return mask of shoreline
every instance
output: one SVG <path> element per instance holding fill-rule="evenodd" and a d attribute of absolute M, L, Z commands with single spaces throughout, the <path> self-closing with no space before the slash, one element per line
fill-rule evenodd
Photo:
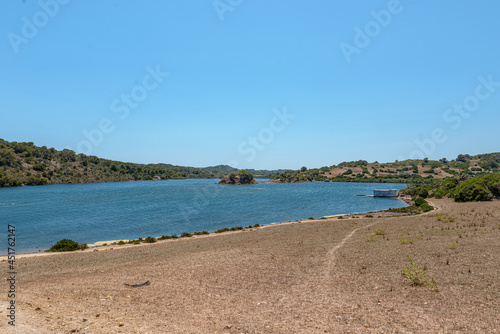
<path fill-rule="evenodd" d="M 339 214 L 311 219 L 307 219 L 274 223 L 270 223 L 262 225 L 249 227 L 244 227 L 240 230 L 230 230 L 241 227 L 237 226 L 226 228 L 230 231 L 225 231 L 218 233 L 214 231 L 207 234 L 199 235 L 195 235 L 196 231 L 188 233 L 193 235 L 189 237 L 176 236 L 176 238 L 168 239 L 160 239 L 161 237 L 154 237 L 157 241 L 152 243 L 142 242 L 138 244 L 129 243 L 130 241 L 143 240 L 147 237 L 140 237 L 133 239 L 121 239 L 98 241 L 91 244 L 87 244 L 88 249 L 63 252 L 49 252 L 43 250 L 27 253 L 15 254 L 16 259 L 61 254 L 87 253 L 102 250 L 120 249 L 141 246 L 153 245 L 166 242 L 174 242 L 183 239 L 197 239 L 222 235 L 226 235 L 236 233 L 241 233 L 263 228 L 300 223 L 308 223 L 321 222 L 336 221 L 344 219 L 354 219 L 371 218 L 369 217 L 355 217 L 357 216 L 377 214 L 380 217 L 386 217 L 390 215 L 395 216 L 401 216 L 387 211 L 391 209 L 385 209 L 387 210 L 372 211 L 355 213 Z M 397 198 L 409 205 L 411 198 L 405 197 Z M 0 262 L 6 261 L 9 255 L 0 255 Z M 117 243 L 124 240 L 125 244 L 121 245 Z"/>
<path fill-rule="evenodd" d="M 500 292 L 497 288 L 498 270 L 495 266 L 500 232 L 500 201 L 458 203 L 450 199 L 430 199 L 435 210 L 416 215 L 404 216 L 381 212 L 381 218 L 356 214 L 344 219 L 318 219 L 267 225 L 249 231 L 229 232 L 218 238 L 214 234 L 194 237 L 192 241 L 168 240 L 149 247 L 112 246 L 83 254 L 68 252 L 56 257 L 31 256 L 17 261 L 20 292 L 16 297 L 16 308 L 23 317 L 19 319 L 20 330 L 24 326 L 34 333 L 102 332 L 113 333 L 161 332 L 170 333 L 334 333 L 338 332 L 381 333 L 390 328 L 399 332 L 437 333 L 457 331 L 475 333 L 495 332 L 499 325 L 498 317 Z M 436 280 L 437 289 L 424 285 L 415 285 L 400 273 L 409 266 L 409 258 Z M 5 316 L 8 300 L 5 295 L 0 301 L 0 315 Z M 8 327 L 5 323 L 0 323 L 0 332 Z"/>

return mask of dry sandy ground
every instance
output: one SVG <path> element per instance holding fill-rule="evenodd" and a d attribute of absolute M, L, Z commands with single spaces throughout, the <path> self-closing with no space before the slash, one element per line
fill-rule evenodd
<path fill-rule="evenodd" d="M 358 218 L 323 220 L 279 225 L 212 237 L 182 239 L 138 247 L 130 246 L 102 248 L 98 251 L 18 258 L 17 333 L 330 333 L 499 333 L 500 295 L 499 265 L 500 235 L 500 202 L 457 204 L 449 200 L 435 200 L 439 210 L 421 216 Z M 438 293 L 425 286 L 414 286 L 399 275 L 409 262 L 407 254 L 436 279 L 439 289 Z M 16 333 L 6 322 L 7 291 L 0 294 L 0 333 Z M 369 242 L 364 239 L 377 229 L 384 229 L 384 234 Z M 141 283 L 148 280 L 152 283 L 148 287 L 128 288 L 125 284 Z M 454 217 L 454 222 L 437 221 L 436 213 Z M 413 244 L 400 244 L 399 238 L 414 239 Z M 5 260 L 0 265 L 7 268 Z"/>

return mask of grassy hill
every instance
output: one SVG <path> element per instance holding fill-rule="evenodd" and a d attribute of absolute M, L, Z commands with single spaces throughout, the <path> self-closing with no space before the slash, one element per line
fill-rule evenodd
<path fill-rule="evenodd" d="M 128 163 L 99 158 L 95 156 L 87 156 L 83 154 L 77 154 L 73 151 L 67 149 L 60 151 L 51 148 L 35 146 L 32 142 L 25 143 L 11 142 L 0 139 L 0 187 L 73 183 L 108 182 L 143 180 L 167 179 L 206 178 L 221 178 L 230 173 L 238 171 L 238 169 L 223 165 L 203 168 L 176 166 L 168 164 L 142 164 Z M 272 178 L 284 171 L 248 170 L 254 175 L 265 178 Z"/>
<path fill-rule="evenodd" d="M 284 183 L 307 182 L 319 182 L 328 180 L 335 182 L 363 182 L 418 183 L 429 183 L 430 180 L 437 179 L 443 179 L 464 174 L 470 177 L 479 176 L 485 174 L 499 172 L 500 162 L 500 153 L 492 153 L 473 156 L 467 155 L 460 155 L 454 160 L 449 161 L 444 158 L 438 161 L 425 159 L 423 160 L 411 160 L 399 161 L 388 163 L 381 163 L 377 162 L 369 163 L 363 160 L 348 162 L 343 162 L 337 165 L 315 169 L 308 169 L 304 166 L 301 170 L 293 171 L 287 171 L 282 173 L 272 180 L 272 182 Z"/>

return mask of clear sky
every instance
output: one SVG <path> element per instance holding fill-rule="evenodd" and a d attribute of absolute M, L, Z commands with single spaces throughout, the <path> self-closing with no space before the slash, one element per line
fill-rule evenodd
<path fill-rule="evenodd" d="M 350 160 L 391 161 L 413 157 L 454 158 L 460 153 L 476 154 L 500 151 L 500 2 L 493 0 L 461 1 L 404 0 L 400 1 L 266 0 L 141 1 L 65 0 L 3 0 L 0 16 L 0 138 L 11 141 L 32 141 L 37 145 L 72 150 L 105 158 L 142 163 L 166 163 L 199 167 L 229 163 L 240 168 L 272 169 L 328 166 Z"/>

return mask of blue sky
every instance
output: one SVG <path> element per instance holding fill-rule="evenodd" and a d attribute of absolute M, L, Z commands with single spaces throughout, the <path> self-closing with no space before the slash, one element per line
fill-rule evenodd
<path fill-rule="evenodd" d="M 31 141 L 40 146 L 71 149 L 100 157 L 140 163 L 168 163 L 190 166 L 229 164 L 242 168 L 271 169 L 327 166 L 348 160 L 391 161 L 413 157 L 454 158 L 460 153 L 478 154 L 499 151 L 500 97 L 500 2 L 491 0 L 467 1 L 296 1 L 205 0 L 201 1 L 123 1 L 19 0 L 2 2 L 3 9 L 0 15 L 0 137 L 10 141 Z"/>

